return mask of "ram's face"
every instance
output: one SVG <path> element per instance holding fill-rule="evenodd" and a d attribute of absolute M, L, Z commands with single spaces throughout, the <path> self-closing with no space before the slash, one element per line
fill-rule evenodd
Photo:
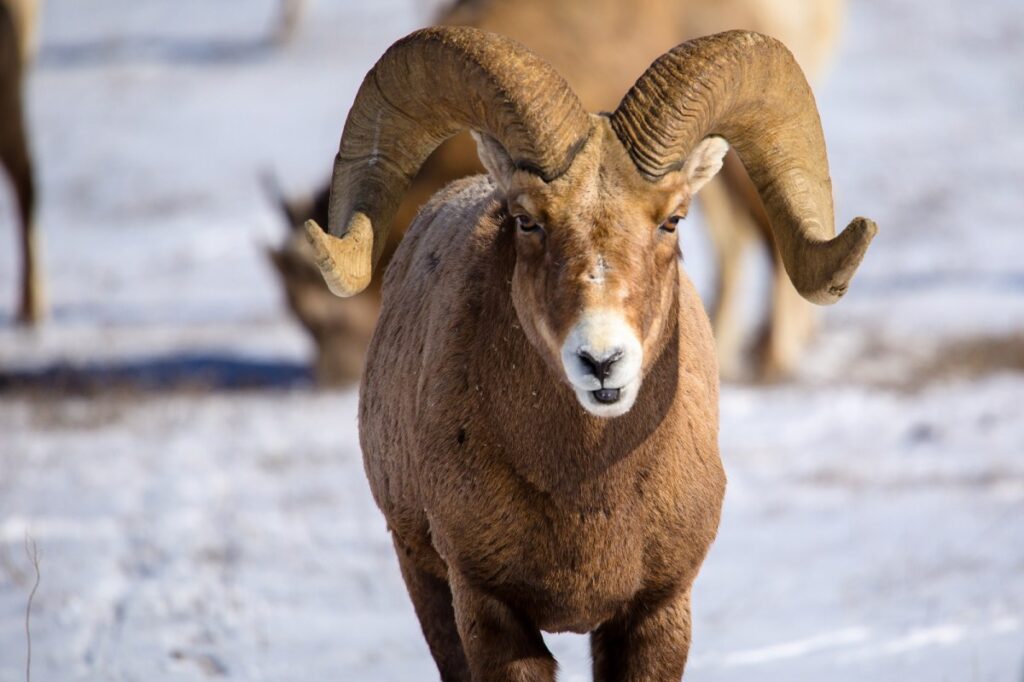
<path fill-rule="evenodd" d="M 512 285 L 513 302 L 520 322 L 532 343 L 574 391 L 583 409 L 598 417 L 616 417 L 629 411 L 638 396 L 646 370 L 660 351 L 666 326 L 673 316 L 679 273 L 678 223 L 685 217 L 697 178 L 684 167 L 653 184 L 641 178 L 611 131 L 599 122 L 592 137 L 565 174 L 548 184 L 532 174 L 516 170 L 499 179 L 506 193 L 510 227 L 515 231 L 516 263 Z M 727 147 L 722 142 L 712 150 L 712 175 Z M 495 160 L 484 159 L 490 169 Z"/>

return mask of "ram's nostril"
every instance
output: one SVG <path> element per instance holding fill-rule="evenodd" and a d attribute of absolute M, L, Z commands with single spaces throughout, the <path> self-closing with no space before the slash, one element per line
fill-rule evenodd
<path fill-rule="evenodd" d="M 582 363 L 590 373 L 596 376 L 598 375 L 597 363 L 589 354 L 584 351 L 579 351 L 578 355 Z"/>
<path fill-rule="evenodd" d="M 622 356 L 624 352 L 620 349 L 614 349 L 598 358 L 593 355 L 589 352 L 581 349 L 578 354 L 582 362 L 594 377 L 603 382 L 610 376 L 613 366 Z"/>

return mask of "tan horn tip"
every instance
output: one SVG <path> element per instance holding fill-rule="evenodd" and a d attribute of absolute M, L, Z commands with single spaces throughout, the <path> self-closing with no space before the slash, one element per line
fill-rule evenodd
<path fill-rule="evenodd" d="M 340 237 L 336 237 L 323 230 L 315 220 L 307 220 L 304 226 L 307 237 L 314 251 L 316 262 L 330 291 L 340 297 L 350 297 L 363 291 L 370 283 L 372 276 L 373 231 L 370 219 L 363 213 L 356 211 L 349 220 L 345 234 Z"/>
<path fill-rule="evenodd" d="M 856 217 L 835 239 L 821 245 L 826 249 L 838 254 L 825 275 L 826 281 L 809 291 L 800 291 L 807 300 L 820 305 L 828 305 L 836 302 L 847 293 L 850 282 L 862 261 L 868 247 L 878 231 L 876 223 L 868 218 Z"/>

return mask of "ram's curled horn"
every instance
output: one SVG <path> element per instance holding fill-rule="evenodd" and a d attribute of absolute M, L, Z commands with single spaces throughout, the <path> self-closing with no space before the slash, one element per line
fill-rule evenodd
<path fill-rule="evenodd" d="M 809 85 L 791 53 L 776 39 L 752 32 L 732 31 L 685 42 L 657 59 L 629 91 L 611 117 L 611 125 L 642 175 L 653 181 L 680 167 L 698 142 L 711 135 L 723 136 L 734 147 L 762 197 L 785 268 L 798 291 L 810 301 L 825 305 L 841 298 L 877 229 L 871 220 L 856 217 L 839 236 L 835 236 L 832 194 L 825 145 L 817 109 Z"/>
<path fill-rule="evenodd" d="M 352 296 L 366 287 L 385 244 L 386 232 L 405 190 L 429 154 L 445 139 L 464 129 L 474 130 L 498 140 L 517 167 L 535 173 L 548 182 L 564 172 L 590 133 L 592 123 L 566 82 L 545 62 L 510 39 L 468 27 L 440 27 L 416 31 L 391 46 L 364 79 L 346 121 L 332 177 L 328 232 L 311 221 L 305 226 L 328 287 L 339 296 Z"/>

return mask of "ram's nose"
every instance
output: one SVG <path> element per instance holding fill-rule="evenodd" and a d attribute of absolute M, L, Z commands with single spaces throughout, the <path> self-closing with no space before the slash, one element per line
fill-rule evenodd
<path fill-rule="evenodd" d="M 561 355 L 566 376 L 582 406 L 596 416 L 607 417 L 618 416 L 628 411 L 635 400 L 642 381 L 643 348 L 638 336 L 622 313 L 614 310 L 601 309 L 584 312 L 570 330 L 563 343 Z"/>
<path fill-rule="evenodd" d="M 614 366 L 623 356 L 624 350 L 619 347 L 608 349 L 602 353 L 596 353 L 586 349 L 579 349 L 577 353 L 585 369 L 603 384 L 611 375 Z"/>
<path fill-rule="evenodd" d="M 622 314 L 612 310 L 598 310 L 585 312 L 568 332 L 562 347 L 562 359 L 570 382 L 581 388 L 596 390 L 604 386 L 616 387 L 632 379 L 639 371 L 643 353 L 641 344 L 635 332 Z"/>

